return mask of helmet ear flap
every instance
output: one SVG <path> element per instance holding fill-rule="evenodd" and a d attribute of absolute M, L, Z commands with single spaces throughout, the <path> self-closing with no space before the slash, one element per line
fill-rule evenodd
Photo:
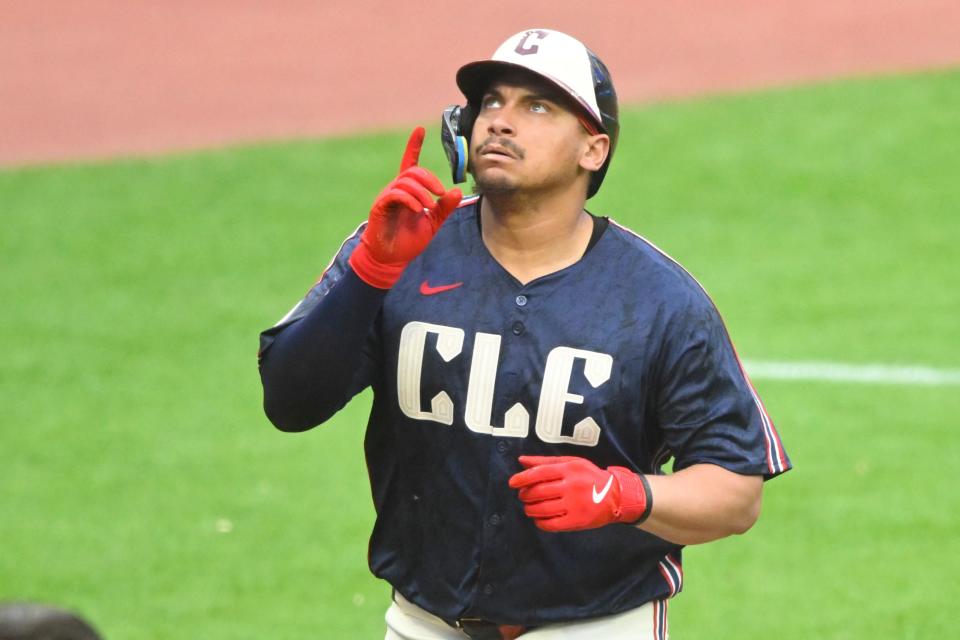
<path fill-rule="evenodd" d="M 466 140 L 468 149 L 471 138 L 473 128 L 477 115 L 477 110 L 473 103 L 468 102 L 466 105 L 461 108 L 460 123 L 460 128 L 461 134 Z"/>
<path fill-rule="evenodd" d="M 476 111 L 469 102 L 466 106 L 449 106 L 443 112 L 441 120 L 441 141 L 451 167 L 453 183 L 461 183 L 465 181 L 468 168 L 469 144 L 471 138 L 473 125 L 476 118 Z"/>

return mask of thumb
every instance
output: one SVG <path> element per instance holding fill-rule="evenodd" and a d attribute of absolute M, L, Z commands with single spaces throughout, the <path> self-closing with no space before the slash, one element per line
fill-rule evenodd
<path fill-rule="evenodd" d="M 417 165 L 419 161 L 419 157 L 425 137 L 425 128 L 417 126 L 412 132 L 408 140 L 406 148 L 401 162 L 400 169 L 401 173 L 409 168 Z"/>
<path fill-rule="evenodd" d="M 441 196 L 436 203 L 434 210 L 434 217 L 436 228 L 439 228 L 450 214 L 455 210 L 462 200 L 462 194 L 459 189 L 455 188 L 448 191 Z"/>

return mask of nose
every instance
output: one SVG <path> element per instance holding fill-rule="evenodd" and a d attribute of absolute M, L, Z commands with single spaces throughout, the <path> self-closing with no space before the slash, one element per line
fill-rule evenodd
<path fill-rule="evenodd" d="M 503 136 L 511 135 L 516 132 L 510 120 L 507 116 L 506 109 L 498 109 L 488 123 L 487 129 L 491 134 Z"/>

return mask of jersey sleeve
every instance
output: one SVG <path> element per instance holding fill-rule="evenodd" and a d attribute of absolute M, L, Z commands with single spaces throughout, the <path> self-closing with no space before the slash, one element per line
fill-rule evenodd
<path fill-rule="evenodd" d="M 373 383 L 381 362 L 378 323 L 385 291 L 371 287 L 357 277 L 349 266 L 349 256 L 359 243 L 365 223 L 344 241 L 333 260 L 304 298 L 275 325 L 261 333 L 258 363 L 264 391 L 264 409 L 271 421 L 280 429 L 292 431 L 304 430 L 326 421 L 354 396 Z"/>
<path fill-rule="evenodd" d="M 769 479 L 789 470 L 792 466 L 774 425 L 742 367 L 722 320 L 712 302 L 703 294 L 704 300 L 696 300 L 672 321 L 665 342 L 665 352 L 657 402 L 658 422 L 675 460 L 674 471 L 700 463 L 714 464 L 740 474 L 759 475 Z"/>

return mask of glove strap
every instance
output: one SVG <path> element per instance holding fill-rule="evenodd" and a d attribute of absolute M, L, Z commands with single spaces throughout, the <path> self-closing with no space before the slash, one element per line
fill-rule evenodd
<path fill-rule="evenodd" d="M 373 260 L 366 246 L 361 242 L 350 255 L 349 264 L 359 278 L 371 286 L 381 289 L 390 289 L 400 277 L 406 265 L 402 264 L 384 263 Z"/>
<path fill-rule="evenodd" d="M 635 473 L 627 468 L 614 466 L 606 468 L 606 470 L 615 476 L 620 486 L 620 504 L 616 516 L 618 522 L 633 524 L 640 524 L 649 517 L 653 504 L 653 498 L 649 484 L 644 475 Z"/>

